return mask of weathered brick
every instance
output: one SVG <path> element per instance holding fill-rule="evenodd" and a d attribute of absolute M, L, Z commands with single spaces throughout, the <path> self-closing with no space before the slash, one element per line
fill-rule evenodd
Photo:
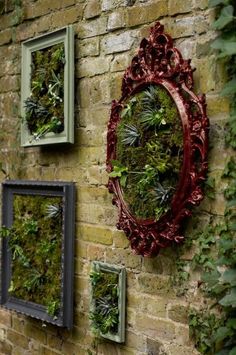
<path fill-rule="evenodd" d="M 60 27 L 68 25 L 74 23 L 82 18 L 83 12 L 83 6 L 81 5 L 77 5 L 68 9 L 58 12 L 53 13 L 51 16 L 51 22 L 53 27 Z"/>
<path fill-rule="evenodd" d="M 117 29 L 124 28 L 126 24 L 126 15 L 125 11 L 122 9 L 119 10 L 110 14 L 108 18 L 108 22 L 107 27 L 109 31 L 112 31 Z"/>
<path fill-rule="evenodd" d="M 88 257 L 89 260 L 92 261 L 96 260 L 97 261 L 103 261 L 104 263 L 105 247 L 103 246 L 101 246 L 90 244 L 87 249 Z"/>
<path fill-rule="evenodd" d="M 1 327 L 0 325 L 0 341 L 5 341 L 6 337 L 6 331 L 5 327 Z"/>
<path fill-rule="evenodd" d="M 106 261 L 109 263 L 114 263 L 120 265 L 125 265 L 125 267 L 129 268 L 133 268 L 137 269 L 141 268 L 141 257 L 137 255 L 132 254 L 132 251 L 131 253 L 130 249 L 125 250 L 119 249 L 107 249 L 106 254 Z"/>
<path fill-rule="evenodd" d="M 15 75 L 7 75 L 1 78 L 0 79 L 0 85 L 2 92 L 18 91 L 20 86 L 19 80 L 19 76 Z"/>
<path fill-rule="evenodd" d="M 111 63 L 111 72 L 123 71 L 129 66 L 130 62 L 129 56 L 125 53 L 126 54 L 117 54 L 113 59 Z"/>
<path fill-rule="evenodd" d="M 106 92 L 109 90 L 109 81 L 110 80 L 105 77 L 101 76 L 97 77 L 91 78 L 85 78 L 81 80 L 78 86 L 78 100 L 81 108 L 87 108 L 91 109 L 94 105 L 99 104 L 106 103 L 110 98 L 109 93 Z"/>
<path fill-rule="evenodd" d="M 86 223 L 91 223 L 102 224 L 110 226 L 112 226 L 116 223 L 117 217 L 117 211 L 115 208 L 109 207 L 101 207 L 103 206 L 92 204 L 94 205 L 82 203 L 78 205 L 77 213 L 77 217 L 78 221 Z"/>
<path fill-rule="evenodd" d="M 187 306 L 182 305 L 178 305 L 174 304 L 176 305 L 171 305 L 168 310 L 168 318 L 176 322 L 187 324 L 188 323 L 188 319 L 189 307 Z"/>
<path fill-rule="evenodd" d="M 208 31 L 208 30 L 210 26 L 210 21 L 207 16 L 199 15 L 197 16 L 195 16 L 195 18 L 194 29 L 196 33 L 201 34 Z"/>
<path fill-rule="evenodd" d="M 87 258 L 87 243 L 85 243 L 77 239 L 76 238 L 75 245 L 75 256 L 78 257 L 83 258 Z"/>
<path fill-rule="evenodd" d="M 177 40 L 175 43 L 176 47 L 178 48 L 182 55 L 184 59 L 189 59 L 194 57 L 196 52 L 196 41 L 191 39 L 191 36 L 190 38 Z"/>
<path fill-rule="evenodd" d="M 124 0 L 102 0 L 102 11 L 106 11 L 111 10 L 123 5 L 125 3 Z"/>
<path fill-rule="evenodd" d="M 101 126 L 100 125 L 100 129 L 96 128 L 96 126 L 89 126 L 89 125 L 85 128 L 80 128 L 75 132 L 75 136 L 77 143 L 78 141 L 78 146 L 91 146 L 89 147 L 96 146 L 104 146 L 106 139 L 106 132 L 104 132 L 105 128 Z"/>
<path fill-rule="evenodd" d="M 42 347 L 42 355 L 57 355 L 62 353 L 55 350 L 50 349 L 46 347 Z M 73 354 L 72 352 L 71 354 Z"/>
<path fill-rule="evenodd" d="M 134 41 L 134 33 L 131 31 L 126 31 L 126 32 L 119 34 L 118 35 L 114 34 L 109 35 L 102 39 L 101 44 L 102 50 L 107 54 L 115 53 L 120 52 L 126 51 L 130 49 Z"/>
<path fill-rule="evenodd" d="M 114 99 L 119 100 L 121 96 L 121 91 L 123 76 L 123 72 L 115 74 L 114 73 L 110 80 L 109 85 L 109 98 L 111 102 Z"/>
<path fill-rule="evenodd" d="M 169 29 L 167 32 L 174 38 L 186 37 L 191 36 L 194 34 L 194 29 L 195 21 L 194 17 L 188 16 L 190 17 L 186 17 L 176 18 L 174 21 L 172 20 L 169 25 Z"/>
<path fill-rule="evenodd" d="M 12 31 L 11 29 L 7 29 L 5 30 L 0 32 L 0 45 L 2 45 L 10 43 L 12 39 Z"/>
<path fill-rule="evenodd" d="M 25 349 L 28 349 L 29 339 L 22 334 L 19 333 L 13 330 L 9 329 L 8 328 L 7 334 L 7 338 L 10 342 L 16 346 L 18 346 Z"/>
<path fill-rule="evenodd" d="M 25 16 L 25 18 L 29 19 L 32 18 L 39 17 L 46 14 L 50 13 L 52 11 L 58 10 L 60 7 L 60 1 L 53 2 L 49 0 L 40 0 L 42 1 L 31 4 L 31 6 L 26 7 Z M 74 0 L 65 0 L 65 6 L 69 1 L 69 4 L 74 4 Z"/>
<path fill-rule="evenodd" d="M 25 324 L 25 320 L 23 318 L 19 318 L 19 317 L 14 315 L 13 317 L 12 315 L 12 328 L 16 331 L 22 333 L 23 333 Z"/>
<path fill-rule="evenodd" d="M 109 229 L 103 227 L 86 224 L 80 224 L 78 227 L 77 232 L 78 238 L 85 241 L 92 242 L 100 244 L 111 245 L 113 240 L 112 237 L 112 231 Z"/>
<path fill-rule="evenodd" d="M 169 279 L 168 277 L 152 275 L 153 274 L 144 274 L 144 273 L 139 275 L 138 279 L 140 291 L 152 294 L 157 294 L 155 295 L 161 296 L 169 294 L 171 292 L 170 287 Z"/>
<path fill-rule="evenodd" d="M 229 99 L 224 97 L 220 97 L 219 95 L 210 94 L 206 96 L 207 106 L 207 112 L 209 116 L 217 116 L 215 115 L 222 117 L 222 113 L 228 113 L 229 111 Z"/>
<path fill-rule="evenodd" d="M 105 17 L 99 17 L 99 18 L 92 20 L 88 22 L 83 22 L 79 23 L 77 30 L 78 36 L 80 38 L 87 38 L 96 36 L 104 34 L 107 32 L 107 18 Z"/>
<path fill-rule="evenodd" d="M 189 346 L 193 345 L 193 339 L 190 339 L 189 329 L 189 325 L 180 325 L 176 326 L 176 343 L 180 345 Z"/>
<path fill-rule="evenodd" d="M 84 13 L 84 17 L 87 19 L 93 18 L 99 16 L 101 12 L 101 5 L 99 1 L 95 0 L 89 0 L 86 5 Z"/>
<path fill-rule="evenodd" d="M 116 248 L 120 248 L 124 249 L 128 247 L 130 242 L 129 241 L 126 236 L 124 232 L 123 231 L 115 230 L 113 232 L 113 239 L 114 247 Z"/>
<path fill-rule="evenodd" d="M 27 323 L 25 327 L 25 335 L 30 338 L 32 338 L 37 341 L 43 344 L 46 344 L 46 331 L 43 330 L 30 323 Z"/>
<path fill-rule="evenodd" d="M 169 15 L 175 15 L 177 14 L 190 12 L 193 8 L 192 0 L 181 0 L 181 2 L 177 0 L 170 0 L 169 3 L 169 12 L 168 10 Z"/>
<path fill-rule="evenodd" d="M 6 29 L 7 28 L 11 26 L 12 24 L 12 13 L 8 14 L 5 14 L 1 15 L 0 30 Z"/>
<path fill-rule="evenodd" d="M 216 86 L 216 80 L 215 80 L 217 73 L 216 59 L 214 55 L 210 57 L 199 59 L 195 59 L 193 62 L 193 67 L 197 67 L 197 71 L 194 74 L 195 84 L 195 88 L 196 92 L 207 93 L 212 91 L 215 90 Z"/>
<path fill-rule="evenodd" d="M 111 58 L 109 57 L 97 57 L 95 58 L 89 58 L 81 59 L 78 64 L 77 68 L 78 78 L 86 77 L 90 77 L 108 72 L 110 66 L 110 62 Z"/>
<path fill-rule="evenodd" d="M 145 314 L 137 314 L 136 317 L 136 326 L 138 330 L 149 336 L 154 338 L 158 338 L 162 339 L 166 341 L 170 341 L 175 339 L 175 327 L 173 323 L 171 321 L 155 318 Z"/>
<path fill-rule="evenodd" d="M 10 312 L 6 310 L 0 309 L 0 323 L 7 327 L 11 327 L 11 314 Z"/>
<path fill-rule="evenodd" d="M 215 37 L 213 33 L 208 34 L 206 35 L 200 36 L 197 41 L 196 46 L 196 54 L 197 58 L 200 58 L 209 55 L 210 51 L 210 45 Z"/>
<path fill-rule="evenodd" d="M 145 294 L 145 295 L 142 296 L 142 309 L 143 313 L 149 314 L 155 316 L 159 318 L 166 318 L 167 316 L 167 303 L 168 301 L 166 297 L 164 296 L 161 298 L 154 296 L 150 296 Z"/>
<path fill-rule="evenodd" d="M 165 348 L 167 348 L 168 354 L 175 355 L 199 355 L 199 352 L 192 347 L 185 347 L 174 345 L 169 345 Z"/>
<path fill-rule="evenodd" d="M 163 344 L 159 341 L 149 338 L 148 337 L 146 341 L 147 343 L 147 348 L 148 354 L 165 354 Z"/>
<path fill-rule="evenodd" d="M 98 45 L 100 44 L 99 37 L 91 37 L 93 38 L 88 38 L 84 40 L 80 40 L 76 41 L 76 58 L 79 58 L 89 56 L 95 56 L 99 55 L 100 46 Z"/>
<path fill-rule="evenodd" d="M 97 105 L 93 105 L 93 107 L 89 107 L 84 109 L 81 108 L 79 114 L 78 121 L 79 119 L 79 125 L 82 127 L 86 127 L 92 125 L 92 126 L 97 125 L 95 126 L 100 128 L 102 125 L 104 128 L 108 121 L 110 112 L 110 105 L 106 107 L 99 104 Z"/>
<path fill-rule="evenodd" d="M 168 2 L 164 0 L 160 0 L 150 5 L 148 5 L 136 6 L 128 8 L 127 13 L 127 26 L 131 27 L 134 26 L 147 23 L 158 19 L 163 16 L 167 15 L 168 11 Z"/>
<path fill-rule="evenodd" d="M 163 272 L 163 267 L 162 262 L 160 257 L 159 256 L 155 258 L 144 258 L 143 262 L 142 269 L 144 272 L 151 272 L 157 274 L 162 274 Z"/>
<path fill-rule="evenodd" d="M 1 342 L 3 341 L 0 341 L 0 353 L 4 355 L 11 355 L 12 353 L 13 348 L 12 345 L 5 341 Z"/>
<path fill-rule="evenodd" d="M 203 10 L 207 8 L 208 8 L 208 0 L 195 0 L 194 4 L 195 6 L 195 8 Z"/>

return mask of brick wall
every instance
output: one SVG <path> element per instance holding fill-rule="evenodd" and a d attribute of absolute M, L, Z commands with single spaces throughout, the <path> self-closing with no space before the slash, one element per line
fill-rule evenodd
<path fill-rule="evenodd" d="M 178 257 L 176 249 L 165 250 L 155 259 L 146 259 L 132 254 L 125 235 L 116 229 L 117 209 L 111 205 L 111 197 L 105 186 L 108 178 L 105 169 L 106 147 L 106 127 L 109 116 L 111 99 L 119 99 L 122 75 L 139 45 L 142 37 L 148 34 L 149 27 L 157 20 L 164 24 L 166 31 L 172 35 L 185 58 L 191 57 L 193 64 L 197 69 L 194 75 L 196 92 L 206 92 L 211 127 L 210 174 L 216 178 L 217 184 L 227 156 L 223 141 L 223 126 L 228 110 L 228 102 L 218 94 L 222 87 L 225 75 L 224 68 L 216 62 L 215 54 L 210 52 L 209 43 L 215 35 L 210 26 L 214 18 L 214 11 L 207 9 L 207 0 L 28 0 L 0 0 L 4 4 L 0 20 L 0 124 L 1 144 L 0 159 L 9 178 L 75 181 L 77 190 L 75 273 L 75 286 L 74 327 L 72 331 L 62 330 L 50 325 L 42 326 L 42 322 L 0 309 L 0 354 L 24 354 L 35 355 L 72 354 L 137 355 L 149 354 L 184 355 L 198 354 L 189 338 L 188 323 L 188 310 L 190 306 L 200 307 L 204 301 L 198 289 L 198 272 L 192 272 L 184 294 L 174 285 L 173 278 L 176 274 Z M 76 138 L 75 145 L 20 149 L 18 141 L 20 86 L 21 41 L 69 24 L 73 24 L 75 33 L 76 56 L 75 71 L 75 102 Z M 125 266 L 127 270 L 127 324 L 126 341 L 124 345 L 117 345 L 106 341 L 96 342 L 89 328 L 89 278 L 90 264 L 94 259 Z M 219 191 L 215 202 L 205 199 L 188 224 L 186 231 L 187 239 L 193 235 L 195 217 L 200 218 L 199 229 L 213 215 L 223 215 L 223 196 Z M 195 251 L 194 247 L 180 256 L 187 264 L 192 258 Z M 1 173 L 1 181 L 6 177 Z"/>

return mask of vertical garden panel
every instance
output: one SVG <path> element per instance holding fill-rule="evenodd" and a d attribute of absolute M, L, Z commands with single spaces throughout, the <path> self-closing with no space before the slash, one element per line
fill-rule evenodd
<path fill-rule="evenodd" d="M 6 308 L 61 326 L 71 328 L 73 319 L 73 265 L 74 243 L 75 190 L 73 183 L 61 182 L 15 181 L 3 182 L 2 219 L 1 238 L 2 236 L 1 304 Z"/>
<path fill-rule="evenodd" d="M 21 114 L 22 118 L 21 131 L 21 145 L 25 147 L 30 146 L 60 143 L 74 143 L 74 35 L 72 26 L 68 26 L 59 30 L 22 42 L 21 96 Z"/>
<path fill-rule="evenodd" d="M 97 335 L 122 344 L 125 340 L 125 311 L 126 289 L 126 273 L 125 268 L 119 267 L 112 265 L 95 261 L 92 265 L 92 270 L 90 277 L 92 291 L 90 313 L 90 318 L 92 322 L 92 329 Z"/>

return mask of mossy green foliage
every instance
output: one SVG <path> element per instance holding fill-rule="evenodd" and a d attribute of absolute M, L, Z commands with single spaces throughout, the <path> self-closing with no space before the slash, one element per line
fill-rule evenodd
<path fill-rule="evenodd" d="M 183 138 L 181 121 L 175 103 L 168 93 L 163 87 L 155 85 L 149 85 L 143 90 L 128 100 L 121 114 L 121 119 L 117 131 L 117 160 L 113 162 L 113 171 L 109 176 L 118 176 L 123 187 L 125 200 L 128 204 L 131 211 L 136 217 L 143 219 L 158 219 L 169 210 L 171 199 L 174 193 L 179 179 L 179 175 L 183 157 Z"/>
<path fill-rule="evenodd" d="M 119 317 L 118 298 L 118 286 L 119 276 L 117 273 L 101 271 L 94 270 L 90 275 L 90 277 L 92 288 L 92 295 L 93 309 L 90 313 L 90 318 L 92 321 L 92 327 L 95 333 L 101 332 L 103 334 L 111 333 L 112 334 L 117 334 L 118 330 Z"/>
<path fill-rule="evenodd" d="M 235 186 L 236 176 L 236 159 L 232 157 L 227 163 L 222 178 L 229 183 L 224 192 L 226 203 L 226 207 L 224 216 L 218 224 L 213 227 L 212 231 L 216 237 L 213 245 L 218 250 L 218 254 L 215 259 L 210 258 L 210 269 L 207 262 L 208 271 L 205 264 L 200 263 L 206 271 L 203 275 L 204 289 L 208 296 L 213 298 L 213 304 L 217 309 L 217 317 L 212 317 L 212 311 L 201 313 L 197 312 L 190 314 L 190 329 L 198 350 L 203 354 L 212 355 L 236 355 L 236 233 L 236 190 Z M 229 120 L 227 126 L 226 143 L 234 149 L 236 149 L 236 63 L 236 38 L 235 34 L 236 18 L 236 4 L 234 0 L 209 0 L 209 7 L 217 7 L 217 19 L 213 24 L 213 28 L 221 31 L 212 44 L 212 48 L 217 49 L 220 58 L 224 58 L 228 71 L 228 82 L 225 86 L 221 94 L 230 98 L 231 103 Z M 209 258 L 209 251 L 202 249 L 203 257 Z"/>
<path fill-rule="evenodd" d="M 12 270 L 11 283 L 9 291 L 11 295 L 20 299 L 33 302 L 47 307 L 47 312 L 54 317 L 60 306 L 61 278 L 61 259 L 62 237 L 62 220 L 61 197 L 54 197 L 22 195 L 15 195 L 13 205 L 13 224 L 10 231 L 9 246 L 11 250 L 12 258 Z"/>
<path fill-rule="evenodd" d="M 25 117 L 30 133 L 34 135 L 37 140 L 48 132 L 60 133 L 64 128 L 64 70 L 65 60 L 64 43 L 38 50 L 32 53 L 31 84 L 31 94 L 25 101 L 25 107 L 26 113 Z"/>

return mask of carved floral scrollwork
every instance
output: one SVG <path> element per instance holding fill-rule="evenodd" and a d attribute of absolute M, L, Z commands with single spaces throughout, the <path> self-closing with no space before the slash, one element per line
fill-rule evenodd
<path fill-rule="evenodd" d="M 112 160 L 116 158 L 117 126 L 121 118 L 120 113 L 127 99 L 139 91 L 149 83 L 163 86 L 173 99 L 177 107 L 182 123 L 184 142 L 183 146 L 184 150 L 183 162 L 179 178 L 179 183 L 171 202 L 171 209 L 158 220 L 141 220 L 132 215 L 124 199 L 122 189 L 118 178 L 109 178 L 108 186 L 109 192 L 114 193 L 113 203 L 119 208 L 119 220 L 117 227 L 123 230 L 130 241 L 131 247 L 134 253 L 151 257 L 156 256 L 161 249 L 169 246 L 173 243 L 181 243 L 183 239 L 182 223 L 185 218 L 191 215 L 191 207 L 199 204 L 203 197 L 201 183 L 205 178 L 207 170 L 208 133 L 209 123 L 206 113 L 205 95 L 197 95 L 192 91 L 193 85 L 193 70 L 190 64 L 190 60 L 184 60 L 177 48 L 173 47 L 172 38 L 164 32 L 164 26 L 158 22 L 151 28 L 149 38 L 141 41 L 138 53 L 132 60 L 130 67 L 125 71 L 122 84 L 122 98 L 118 101 L 113 101 L 108 125 L 107 142 L 107 172 L 112 172 Z"/>

